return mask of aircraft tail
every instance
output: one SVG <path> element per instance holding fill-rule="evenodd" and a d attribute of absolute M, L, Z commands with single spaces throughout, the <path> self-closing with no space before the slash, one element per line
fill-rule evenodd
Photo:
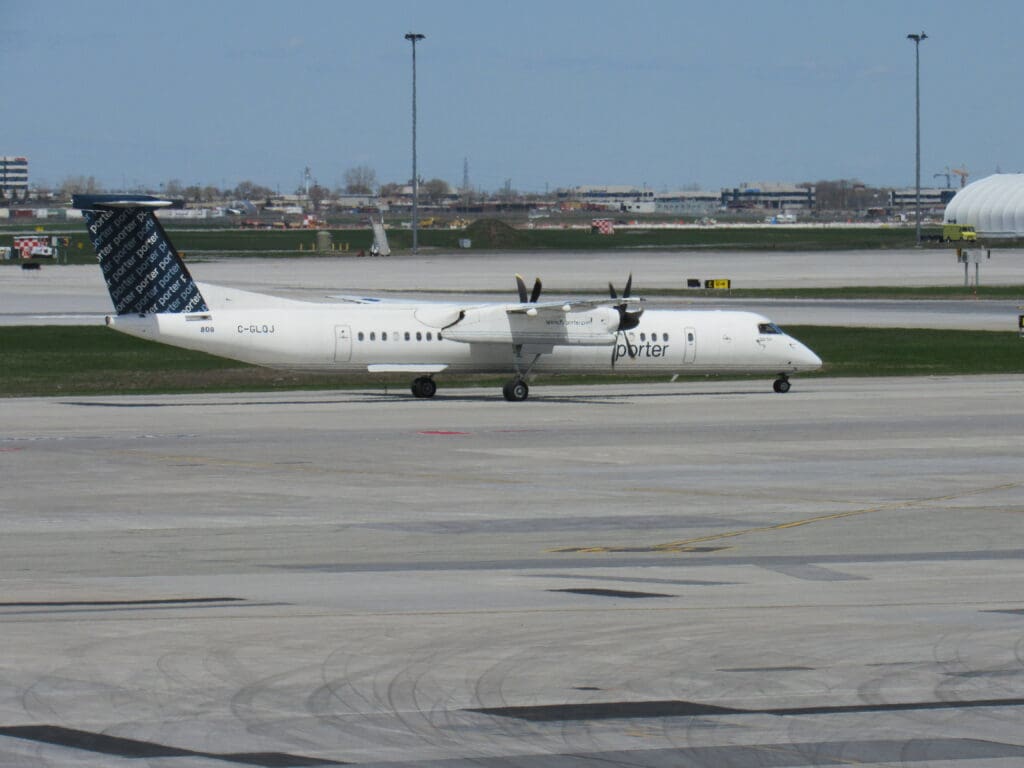
<path fill-rule="evenodd" d="M 206 301 L 154 213 L 156 209 L 171 205 L 170 201 L 146 195 L 105 195 L 73 195 L 73 207 L 82 210 L 88 224 L 89 235 L 95 250 L 117 314 L 189 313 L 209 311 Z"/>

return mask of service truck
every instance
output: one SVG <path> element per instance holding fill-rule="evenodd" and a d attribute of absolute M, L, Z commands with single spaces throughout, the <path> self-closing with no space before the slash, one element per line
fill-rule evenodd
<path fill-rule="evenodd" d="M 943 227 L 943 241 L 949 242 L 956 241 L 977 241 L 977 235 L 973 225 L 964 225 L 952 223 L 946 223 Z"/>

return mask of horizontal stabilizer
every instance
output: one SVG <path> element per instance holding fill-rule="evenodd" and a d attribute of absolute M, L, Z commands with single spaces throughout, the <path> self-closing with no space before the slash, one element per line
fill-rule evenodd
<path fill-rule="evenodd" d="M 138 208 L 157 209 L 171 207 L 177 205 L 174 201 L 141 194 L 78 194 L 73 196 L 72 207 L 85 211 L 108 210 L 118 208 Z"/>

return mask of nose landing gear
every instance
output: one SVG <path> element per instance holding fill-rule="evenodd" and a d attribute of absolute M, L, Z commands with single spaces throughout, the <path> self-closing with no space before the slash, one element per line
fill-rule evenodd
<path fill-rule="evenodd" d="M 791 386 L 787 375 L 780 374 L 773 384 L 773 390 L 777 393 L 786 393 L 790 390 Z"/>

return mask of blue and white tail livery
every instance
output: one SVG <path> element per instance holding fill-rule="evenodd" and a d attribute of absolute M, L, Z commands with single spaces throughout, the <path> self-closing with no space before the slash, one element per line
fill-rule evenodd
<path fill-rule="evenodd" d="M 154 213 L 157 208 L 169 206 L 172 202 L 142 195 L 75 195 L 72 206 L 82 210 L 88 224 L 90 238 L 95 249 L 117 314 L 189 313 L 207 311 L 208 307 L 198 288 Z"/>
<path fill-rule="evenodd" d="M 424 303 L 406 300 L 335 297 L 331 303 L 301 301 L 195 283 L 154 213 L 170 202 L 142 195 L 76 195 L 74 205 L 84 211 L 116 314 L 107 317 L 107 326 L 131 335 L 266 367 L 326 373 L 402 374 L 413 377 L 412 392 L 417 398 L 433 398 L 437 388 L 434 376 L 444 373 L 509 373 L 503 392 L 509 402 L 527 399 L 529 377 L 544 372 L 608 373 L 613 371 L 667 375 L 772 374 L 776 393 L 790 390 L 789 374 L 821 368 L 821 358 L 766 318 L 756 313 L 714 310 L 646 310 L 629 296 L 630 280 L 621 297 L 610 287 L 610 297 L 542 301 L 539 279 L 530 293 L 517 275 L 518 301 L 507 303 L 450 302 Z"/>

